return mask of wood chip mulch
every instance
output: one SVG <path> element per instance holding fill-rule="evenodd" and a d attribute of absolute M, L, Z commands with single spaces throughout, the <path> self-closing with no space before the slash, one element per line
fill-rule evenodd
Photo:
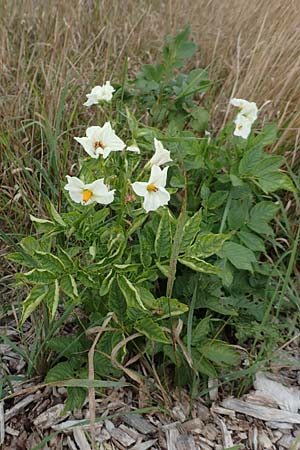
<path fill-rule="evenodd" d="M 211 404 L 209 408 L 200 397 L 191 405 L 189 395 L 185 391 L 169 393 L 172 403 L 169 414 L 164 414 L 160 408 L 151 408 L 143 415 L 134 412 L 138 407 L 137 390 L 131 387 L 126 387 L 109 391 L 100 398 L 96 397 L 95 410 L 97 421 L 95 425 L 95 439 L 98 450 L 158 450 L 200 450 L 249 449 L 300 450 L 300 369 L 298 353 L 294 358 L 294 366 L 287 369 L 280 368 L 270 373 L 257 373 L 254 385 L 254 389 L 241 399 L 229 397 L 225 398 L 217 389 L 212 389 L 210 395 Z M 8 344 L 0 344 L 0 351 L 2 376 L 14 373 L 16 380 L 12 380 L 8 390 L 13 389 L 15 395 L 0 402 L 0 448 L 4 450 L 34 450 L 35 448 L 45 450 L 93 450 L 89 425 L 81 422 L 89 419 L 89 411 L 88 397 L 82 409 L 65 413 L 64 408 L 67 392 L 64 387 L 53 387 L 37 384 L 36 380 L 26 381 L 22 374 L 25 365 L 20 356 Z M 153 398 L 152 404 L 158 404 Z"/>

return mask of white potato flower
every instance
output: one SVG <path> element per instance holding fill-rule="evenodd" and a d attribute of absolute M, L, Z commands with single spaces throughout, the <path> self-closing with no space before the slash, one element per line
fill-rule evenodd
<path fill-rule="evenodd" d="M 159 166 L 165 163 L 172 161 L 170 157 L 170 151 L 166 150 L 163 146 L 161 142 L 155 138 L 154 139 L 155 152 L 154 154 L 150 160 L 149 163 L 152 167 L 154 165 Z"/>
<path fill-rule="evenodd" d="M 132 187 L 135 193 L 140 196 L 144 196 L 143 207 L 147 212 L 154 211 L 160 207 L 166 205 L 170 199 L 170 195 L 165 188 L 166 184 L 168 167 L 166 167 L 162 170 L 159 166 L 153 165 L 151 169 L 150 177 L 148 182 L 136 182 L 132 183 Z"/>
<path fill-rule="evenodd" d="M 252 123 L 246 118 L 243 115 L 239 114 L 238 114 L 234 122 L 236 126 L 233 134 L 236 136 L 242 137 L 243 139 L 247 139 L 251 131 L 251 129 Z"/>
<path fill-rule="evenodd" d="M 86 152 L 93 158 L 98 159 L 101 154 L 105 160 L 112 151 L 121 151 L 125 148 L 125 144 L 115 133 L 111 126 L 110 122 L 106 122 L 103 127 L 97 126 L 92 126 L 87 128 L 86 133 L 86 137 L 75 137 L 74 139 L 81 144 Z"/>
<path fill-rule="evenodd" d="M 256 103 L 241 99 L 234 98 L 230 100 L 230 104 L 234 106 L 239 108 L 239 112 L 236 117 L 235 122 L 236 127 L 234 133 L 235 136 L 239 136 L 245 139 L 247 139 L 251 131 L 251 127 L 253 123 L 257 118 L 258 114 L 258 109 Z"/>
<path fill-rule="evenodd" d="M 132 152 L 139 154 L 140 154 L 140 150 L 138 146 L 133 144 L 133 145 L 127 147 L 126 150 Z"/>
<path fill-rule="evenodd" d="M 230 102 L 232 105 L 239 108 L 239 114 L 248 119 L 251 123 L 252 124 L 257 118 L 258 114 L 258 110 L 257 106 L 255 102 L 250 102 L 246 100 L 241 99 L 233 98 Z"/>
<path fill-rule="evenodd" d="M 95 104 L 99 104 L 99 102 L 103 101 L 110 102 L 115 91 L 115 89 L 111 85 L 109 81 L 106 81 L 105 85 L 100 86 L 98 85 L 94 87 L 90 93 L 85 96 L 89 99 L 83 104 L 86 106 L 90 106 Z"/>
<path fill-rule="evenodd" d="M 68 191 L 71 198 L 74 202 L 79 203 L 83 205 L 89 205 L 95 202 L 106 205 L 111 203 L 114 199 L 114 194 L 115 190 L 109 191 L 108 187 L 104 183 L 104 179 L 98 179 L 93 182 L 88 184 L 84 184 L 78 177 L 73 177 L 66 175 L 68 182 L 64 188 Z"/>

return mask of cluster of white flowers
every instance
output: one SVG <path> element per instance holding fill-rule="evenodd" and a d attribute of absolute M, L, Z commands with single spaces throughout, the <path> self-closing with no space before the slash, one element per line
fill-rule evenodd
<path fill-rule="evenodd" d="M 165 188 L 166 185 L 168 166 L 161 170 L 160 165 L 171 162 L 170 152 L 164 148 L 162 143 L 154 137 L 155 152 L 146 166 L 151 166 L 151 174 L 148 182 L 135 182 L 131 184 L 132 188 L 137 195 L 144 197 L 143 206 L 146 212 L 153 211 L 168 203 L 170 199 L 170 195 Z M 85 137 L 75 137 L 75 140 L 80 143 L 88 155 L 92 158 L 97 159 L 100 157 L 107 158 L 111 152 L 116 152 L 123 151 L 127 145 L 116 134 L 112 127 L 110 122 L 106 122 L 102 127 L 98 126 L 92 126 L 87 128 Z M 88 184 L 84 184 L 83 181 L 76 177 L 67 176 L 68 182 L 65 187 L 73 201 L 87 206 L 96 203 L 107 205 L 114 201 L 115 189 L 111 190 L 104 183 L 104 178 L 100 179 Z M 102 86 L 97 86 L 92 89 L 91 93 L 87 95 L 88 99 L 83 105 L 87 106 L 98 104 L 102 101 L 111 101 L 114 89 L 109 82 Z M 135 142 L 127 148 L 128 151 L 140 154 L 140 150 Z"/>
<path fill-rule="evenodd" d="M 168 166 L 161 170 L 160 165 L 172 161 L 169 151 L 165 149 L 159 140 L 154 139 L 155 153 L 147 165 L 151 165 L 151 174 L 148 182 L 135 182 L 131 184 L 134 191 L 137 195 L 144 197 L 143 207 L 147 212 L 154 211 L 160 207 L 167 204 L 170 199 L 170 195 L 165 188 L 166 185 Z M 125 148 L 125 144 L 121 139 L 117 137 L 108 121 L 103 127 L 89 127 L 86 132 L 87 137 L 81 138 L 75 138 L 92 158 L 97 158 L 101 155 L 105 158 L 113 151 L 120 151 Z M 95 202 L 105 205 L 111 203 L 114 199 L 115 190 L 109 191 L 108 187 L 104 184 L 104 179 L 95 180 L 92 184 L 84 184 L 79 178 L 67 176 L 68 183 L 65 187 L 73 201 L 85 205 L 89 205 Z M 140 151 L 137 146 L 131 146 L 128 150 L 139 153 Z M 106 129 L 106 134 L 102 131 Z"/>
<path fill-rule="evenodd" d="M 252 125 L 257 118 L 258 113 L 258 109 L 256 103 L 241 99 L 233 98 L 230 102 L 232 105 L 239 108 L 239 112 L 236 117 L 234 122 L 236 126 L 234 132 L 234 136 L 239 136 L 245 139 L 247 139 L 251 131 Z"/>
<path fill-rule="evenodd" d="M 133 191 L 139 196 L 144 196 L 143 207 L 147 212 L 156 210 L 161 206 L 167 205 L 170 199 L 170 193 L 165 189 L 167 178 L 168 166 L 161 170 L 160 166 L 166 163 L 171 162 L 170 151 L 164 148 L 162 143 L 154 137 L 155 153 L 145 167 L 151 167 L 151 173 L 148 182 L 143 182 L 137 181 L 131 184 Z M 75 137 L 75 140 L 80 143 L 91 158 L 97 159 L 100 157 L 107 158 L 111 152 L 117 152 L 122 151 L 126 148 L 126 144 L 117 136 L 110 123 L 106 122 L 102 127 L 98 126 L 92 126 L 87 128 L 85 137 Z M 79 178 L 67 176 L 68 183 L 65 187 L 73 201 L 85 205 L 89 205 L 95 202 L 106 205 L 111 203 L 114 199 L 115 189 L 111 190 L 104 183 L 104 178 L 96 180 L 92 183 L 84 184 Z M 257 118 L 258 109 L 255 103 L 240 99 L 234 98 L 229 102 L 240 109 L 235 121 L 236 129 L 235 127 L 234 135 L 247 139 L 251 131 L 251 127 L 253 123 Z M 108 80 L 105 85 L 99 86 L 95 86 L 87 96 L 88 100 L 83 105 L 88 106 L 101 103 L 103 101 L 110 102 L 115 90 Z M 134 141 L 133 145 L 127 146 L 127 151 L 140 154 L 140 150 Z"/>

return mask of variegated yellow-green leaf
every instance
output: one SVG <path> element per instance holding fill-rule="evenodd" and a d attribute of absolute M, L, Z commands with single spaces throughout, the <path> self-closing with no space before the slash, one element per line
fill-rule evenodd
<path fill-rule="evenodd" d="M 36 251 L 35 253 L 35 257 L 44 270 L 45 269 L 46 269 L 54 273 L 63 273 L 65 270 L 64 264 L 62 262 L 58 257 L 50 253 L 48 253 L 40 251 Z"/>
<path fill-rule="evenodd" d="M 43 286 L 37 285 L 39 286 L 34 286 L 27 297 L 23 303 L 22 310 L 22 314 L 20 324 L 20 326 L 22 326 L 26 320 L 42 301 L 46 295 L 47 291 L 47 286 L 41 285 Z"/>
<path fill-rule="evenodd" d="M 33 283 L 48 284 L 46 283 L 53 282 L 55 278 L 56 280 L 56 275 L 48 270 L 44 269 L 32 269 L 32 270 L 26 273 L 20 275 L 19 277 L 24 279 L 28 282 Z"/>
<path fill-rule="evenodd" d="M 199 258 L 206 258 L 214 254 L 219 251 L 222 247 L 225 241 L 229 239 L 231 236 L 227 234 L 219 234 L 207 233 L 201 235 L 197 237 L 195 242 L 192 246 L 187 249 L 185 256 L 189 256 Z"/>
<path fill-rule="evenodd" d="M 190 268 L 195 271 L 203 273 L 206 273 L 219 274 L 220 270 L 219 268 L 200 259 L 192 257 L 185 256 L 177 259 L 182 264 Z"/>
<path fill-rule="evenodd" d="M 126 301 L 128 307 L 131 308 L 139 308 L 146 311 L 147 310 L 143 303 L 138 291 L 132 283 L 124 276 L 119 276 L 118 279 L 118 284 Z"/>
<path fill-rule="evenodd" d="M 171 247 L 171 240 L 172 242 L 171 235 L 172 235 L 171 228 L 171 223 L 169 214 L 165 210 L 159 224 L 156 236 L 155 243 L 155 253 L 158 258 L 166 257 L 170 255 Z"/>
<path fill-rule="evenodd" d="M 183 252 L 188 246 L 192 245 L 193 242 L 196 236 L 199 232 L 202 218 L 202 211 L 200 210 L 187 220 L 185 224 L 183 229 L 183 233 L 180 245 L 180 252 Z"/>
<path fill-rule="evenodd" d="M 67 274 L 61 278 L 60 285 L 60 286 L 64 293 L 70 297 L 71 298 L 78 297 L 78 292 L 76 282 L 74 278 L 71 274 Z"/>

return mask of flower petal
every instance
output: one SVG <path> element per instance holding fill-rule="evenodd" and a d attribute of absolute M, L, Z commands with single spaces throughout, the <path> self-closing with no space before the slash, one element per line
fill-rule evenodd
<path fill-rule="evenodd" d="M 165 167 L 162 171 L 159 166 L 153 165 L 151 169 L 151 176 L 150 174 L 149 184 L 153 184 L 156 186 L 165 187 L 166 184 L 168 167 Z"/>
<path fill-rule="evenodd" d="M 84 184 L 80 179 L 76 177 L 72 177 L 68 175 L 66 176 L 68 183 L 69 184 L 65 185 L 64 189 L 68 191 L 71 190 L 83 190 L 85 185 Z"/>
<path fill-rule="evenodd" d="M 98 157 L 94 149 L 94 147 L 91 140 L 87 137 L 74 137 L 75 140 L 82 145 L 84 149 L 92 158 L 97 159 Z"/>
<path fill-rule="evenodd" d="M 91 126 L 86 129 L 86 135 L 90 140 L 94 142 L 102 139 L 103 135 L 103 128 L 105 127 L 95 126 Z"/>
<path fill-rule="evenodd" d="M 245 139 L 247 139 L 251 131 L 251 128 L 252 122 L 246 118 L 241 114 L 238 114 L 238 115 L 235 120 L 236 127 L 233 134 L 236 136 L 239 136 Z"/>
<path fill-rule="evenodd" d="M 99 195 L 106 194 L 108 191 L 107 187 L 104 183 L 104 179 L 98 179 L 93 182 L 85 185 L 85 189 L 86 189 L 90 190 L 93 194 L 94 195 Z"/>
<path fill-rule="evenodd" d="M 82 191 L 69 190 L 69 194 L 71 199 L 76 203 L 80 203 L 83 204 L 83 191 L 81 190 Z"/>
<path fill-rule="evenodd" d="M 96 97 L 92 95 L 87 95 L 88 98 L 86 102 L 82 104 L 85 106 L 92 106 L 94 104 L 98 104 L 98 101 Z"/>
<path fill-rule="evenodd" d="M 96 85 L 96 86 L 92 88 L 91 93 L 86 96 L 90 96 L 99 97 L 101 95 L 102 91 L 102 86 L 98 85 Z"/>
<path fill-rule="evenodd" d="M 158 166 L 164 164 L 164 163 L 172 161 L 170 157 L 170 151 L 166 150 L 163 146 L 161 142 L 155 138 L 154 137 L 155 152 L 150 161 L 149 160 L 150 165 L 156 165 Z"/>
<path fill-rule="evenodd" d="M 232 98 L 230 101 L 230 104 L 236 107 L 241 107 L 245 104 L 245 100 L 236 98 Z"/>
<path fill-rule="evenodd" d="M 94 195 L 93 197 L 97 203 L 103 204 L 106 205 L 112 203 L 114 199 L 114 196 L 115 190 L 110 190 L 112 191 L 107 191 L 107 193 L 106 194 L 98 195 Z"/>
<path fill-rule="evenodd" d="M 132 188 L 137 195 L 141 196 L 145 196 L 147 193 L 147 187 L 149 183 L 143 182 L 135 182 L 131 184 Z"/>
<path fill-rule="evenodd" d="M 126 144 L 117 136 L 111 126 L 110 122 L 106 122 L 102 128 L 102 135 L 101 139 L 104 146 L 109 148 L 111 152 L 112 151 L 121 151 L 125 148 Z"/>
<path fill-rule="evenodd" d="M 161 206 L 162 206 L 161 200 L 159 194 L 158 196 L 158 191 L 156 192 L 148 192 L 148 190 L 144 198 L 143 207 L 146 211 L 147 212 L 151 211 L 155 211 L 157 209 Z"/>
<path fill-rule="evenodd" d="M 167 204 L 170 200 L 170 195 L 168 191 L 164 188 L 160 186 L 156 194 L 158 195 L 162 206 Z"/>

